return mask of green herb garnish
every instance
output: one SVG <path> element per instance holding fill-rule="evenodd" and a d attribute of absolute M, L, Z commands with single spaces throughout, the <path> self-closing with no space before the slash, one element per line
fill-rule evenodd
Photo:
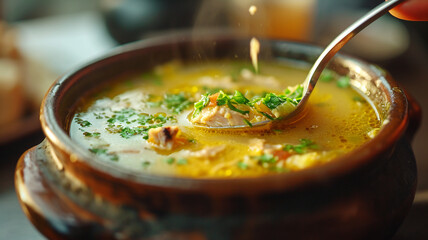
<path fill-rule="evenodd" d="M 119 159 L 118 155 L 113 153 L 109 153 L 107 150 L 107 149 L 96 148 L 93 148 L 89 149 L 89 151 L 97 155 L 103 155 L 107 156 L 110 160 L 114 161 L 118 161 Z"/>
<path fill-rule="evenodd" d="M 270 120 L 274 120 L 275 118 L 264 112 L 260 112 L 259 110 L 260 115 L 261 114 Z"/>
<path fill-rule="evenodd" d="M 300 139 L 300 144 L 294 145 L 286 144 L 283 148 L 284 151 L 293 151 L 299 154 L 303 154 L 304 153 L 309 149 L 319 149 L 319 146 L 312 141 L 313 140 L 305 139 Z"/>
<path fill-rule="evenodd" d="M 331 82 L 335 78 L 332 70 L 326 69 L 321 73 L 319 80 L 325 82 Z"/>
<path fill-rule="evenodd" d="M 292 102 L 296 105 L 299 103 L 303 96 L 304 87 L 301 85 L 299 85 L 294 91 L 288 90 L 290 89 L 285 90 L 286 97 Z"/>
<path fill-rule="evenodd" d="M 238 168 L 242 169 L 240 170 L 244 170 L 248 169 L 248 164 L 245 163 L 241 161 L 240 160 L 237 164 Z"/>
<path fill-rule="evenodd" d="M 186 165 L 188 162 L 188 160 L 184 158 L 180 158 L 182 159 L 177 160 L 177 164 L 180 165 Z"/>
<path fill-rule="evenodd" d="M 218 106 L 221 106 L 226 104 L 230 101 L 230 97 L 225 93 L 223 91 L 219 91 L 218 94 L 217 100 L 216 101 Z"/>
<path fill-rule="evenodd" d="M 269 93 L 263 98 L 262 99 L 262 103 L 268 107 L 268 108 L 272 110 L 276 108 L 280 105 L 286 101 L 286 99 L 280 97 L 273 93 Z"/>
<path fill-rule="evenodd" d="M 243 120 L 249 127 L 253 127 L 252 123 L 246 119 L 243 119 Z"/>
<path fill-rule="evenodd" d="M 105 154 L 107 153 L 107 149 L 103 149 L 93 148 L 88 150 L 92 151 L 91 152 L 98 155 Z"/>
<path fill-rule="evenodd" d="M 262 155 L 257 157 L 258 161 L 262 163 L 274 163 L 276 162 L 276 158 L 273 155 L 269 154 L 264 154 Z"/>
<path fill-rule="evenodd" d="M 81 119 L 83 118 L 77 117 L 75 119 L 76 123 L 80 125 L 82 127 L 88 127 L 92 125 L 89 121 L 85 120 Z"/>
<path fill-rule="evenodd" d="M 227 95 L 224 91 L 220 90 L 214 94 L 218 94 L 216 101 L 217 106 L 221 106 L 226 105 L 230 110 L 235 111 L 239 113 L 244 115 L 249 113 L 251 111 L 239 109 L 236 105 L 244 105 L 251 108 L 254 108 L 254 105 L 260 101 L 270 109 L 272 110 L 285 103 L 290 103 L 290 106 L 286 106 L 289 108 L 298 104 L 302 98 L 303 92 L 303 86 L 299 85 L 294 91 L 289 90 L 289 89 L 285 91 L 285 94 L 279 95 L 272 93 L 264 93 L 263 97 L 255 96 L 250 100 L 243 94 L 239 91 L 236 90 L 233 95 Z M 195 117 L 209 104 L 211 94 L 206 93 L 200 100 L 194 104 L 194 108 L 193 117 Z M 273 120 L 274 118 L 268 114 L 260 111 L 258 111 L 268 119 Z"/>
<path fill-rule="evenodd" d="M 162 106 L 164 106 L 168 109 L 172 111 L 173 113 L 178 114 L 189 107 L 192 103 L 184 94 L 185 93 L 180 93 L 178 94 L 166 94 L 164 98 Z"/>
<path fill-rule="evenodd" d="M 236 103 L 241 104 L 246 104 L 250 102 L 241 92 L 237 91 L 235 91 L 234 96 L 232 98 Z"/>
<path fill-rule="evenodd" d="M 170 165 L 174 163 L 175 162 L 175 158 L 171 157 L 164 159 L 164 162 Z"/>
<path fill-rule="evenodd" d="M 367 101 L 362 97 L 360 96 L 355 96 L 351 99 L 354 101 L 363 103 Z"/>
<path fill-rule="evenodd" d="M 269 171 L 274 171 L 272 170 L 276 169 L 276 164 L 278 160 L 279 159 L 275 156 L 270 154 L 262 154 L 264 155 L 256 156 L 252 156 L 251 158 L 256 160 L 258 164 L 265 168 L 271 170 Z"/>
<path fill-rule="evenodd" d="M 86 137 L 91 137 L 98 138 L 100 137 L 100 133 L 98 132 L 92 132 L 94 133 L 88 132 L 83 132 L 83 135 Z"/>
<path fill-rule="evenodd" d="M 126 139 L 130 138 L 130 137 L 135 135 L 142 134 L 140 133 L 144 130 L 141 128 L 132 128 L 126 127 L 120 130 L 122 131 L 120 133 L 121 137 L 122 137 Z"/>
<path fill-rule="evenodd" d="M 350 78 L 347 76 L 344 76 L 340 77 L 337 81 L 336 85 L 338 86 L 336 87 L 342 88 L 346 88 L 350 86 Z"/>
<path fill-rule="evenodd" d="M 194 103 L 189 100 L 189 98 L 183 93 L 180 93 L 176 94 L 165 94 L 162 100 L 154 102 L 148 102 L 148 106 L 151 107 L 163 107 L 171 111 L 175 114 L 179 114 L 180 113 L 184 110 L 186 109 Z"/>
<path fill-rule="evenodd" d="M 249 113 L 249 111 L 247 111 L 241 110 L 237 108 L 233 105 L 231 101 L 228 101 L 227 104 L 229 108 L 233 111 L 235 111 L 239 113 L 244 115 Z"/>
<path fill-rule="evenodd" d="M 106 120 L 108 124 L 106 130 L 112 133 L 120 134 L 120 136 L 126 139 L 137 135 L 141 135 L 146 141 L 148 138 L 148 131 L 152 128 L 162 127 L 165 123 L 170 122 L 176 121 L 175 117 L 166 115 L 165 113 L 160 113 L 152 115 L 144 113 L 138 113 L 132 109 L 128 109 L 120 111 L 116 111 L 113 116 Z M 134 127 L 128 126 L 123 126 L 123 124 L 116 124 L 119 123 L 124 123 L 129 124 L 134 123 L 138 123 L 139 125 Z"/>
<path fill-rule="evenodd" d="M 146 161 L 142 162 L 143 169 L 144 168 L 148 168 L 151 164 L 151 162 L 147 161 Z"/>
<path fill-rule="evenodd" d="M 194 106 L 193 117 L 196 117 L 202 110 L 202 109 L 206 107 L 210 101 L 208 93 L 204 95 L 203 94 L 201 98 L 198 102 L 194 103 Z"/>

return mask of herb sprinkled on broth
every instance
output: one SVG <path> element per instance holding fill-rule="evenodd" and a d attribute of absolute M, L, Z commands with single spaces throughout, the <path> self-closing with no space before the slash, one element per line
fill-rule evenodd
<path fill-rule="evenodd" d="M 220 61 L 211 63 L 187 64 L 173 62 L 158 66 L 151 71 L 123 79 L 119 79 L 117 84 L 109 87 L 111 91 L 101 91 L 86 99 L 85 105 L 81 106 L 71 122 L 70 133 L 72 138 L 95 155 L 115 166 L 143 173 L 209 178 L 214 177 L 247 177 L 271 174 L 285 174 L 326 163 L 354 149 L 373 137 L 380 129 L 381 123 L 370 103 L 350 87 L 350 76 L 340 76 L 330 70 L 324 71 L 313 95 L 309 101 L 307 114 L 296 123 L 263 130 L 251 128 L 254 122 L 277 119 L 292 111 L 302 98 L 303 88 L 299 83 L 303 82 L 307 70 L 284 64 L 258 62 L 262 67 L 258 73 L 253 72 L 248 63 L 240 62 Z M 244 131 L 210 131 L 196 127 L 192 123 L 215 126 L 245 124 L 251 127 Z"/>

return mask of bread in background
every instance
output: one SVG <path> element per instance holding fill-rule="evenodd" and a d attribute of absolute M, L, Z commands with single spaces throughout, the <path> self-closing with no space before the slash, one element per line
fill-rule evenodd
<path fill-rule="evenodd" d="M 24 114 L 25 108 L 25 104 L 22 84 L 23 78 L 22 60 L 16 45 L 16 39 L 14 31 L 4 23 L 0 22 L 0 128 L 4 128 L 8 124 L 20 118 Z"/>

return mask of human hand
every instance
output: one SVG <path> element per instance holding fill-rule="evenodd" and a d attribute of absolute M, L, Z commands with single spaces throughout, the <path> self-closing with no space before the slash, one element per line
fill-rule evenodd
<path fill-rule="evenodd" d="M 428 21 L 428 0 L 408 0 L 403 3 L 402 3 L 390 11 L 391 14 L 396 17 L 404 20 L 417 21 Z"/>

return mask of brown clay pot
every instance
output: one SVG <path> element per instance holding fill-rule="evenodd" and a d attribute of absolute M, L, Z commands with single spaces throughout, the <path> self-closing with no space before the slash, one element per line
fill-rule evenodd
<path fill-rule="evenodd" d="M 336 56 L 329 66 L 339 73 L 355 76 L 354 86 L 360 89 L 373 101 L 382 117 L 389 120 L 376 137 L 357 149 L 342 157 L 324 165 L 297 172 L 255 178 L 233 179 L 196 179 L 135 173 L 114 167 L 96 158 L 71 140 L 68 134 L 70 120 L 81 97 L 126 73 L 143 71 L 173 59 L 178 59 L 188 62 L 227 58 L 248 59 L 249 38 L 215 34 L 207 34 L 196 37 L 189 35 L 173 35 L 147 40 L 122 47 L 111 54 L 85 66 L 59 79 L 46 95 L 41 110 L 41 120 L 46 140 L 23 154 L 16 168 L 16 187 L 21 204 L 28 217 L 41 233 L 52 239 L 293 239 L 384 239 L 392 236 L 404 218 L 413 201 L 416 185 L 416 163 L 409 143 L 419 124 L 420 116 L 420 106 L 400 88 L 387 73 L 367 63 L 345 56 Z M 310 63 L 321 53 L 319 48 L 302 44 L 263 39 L 260 58 L 265 59 Z"/>

